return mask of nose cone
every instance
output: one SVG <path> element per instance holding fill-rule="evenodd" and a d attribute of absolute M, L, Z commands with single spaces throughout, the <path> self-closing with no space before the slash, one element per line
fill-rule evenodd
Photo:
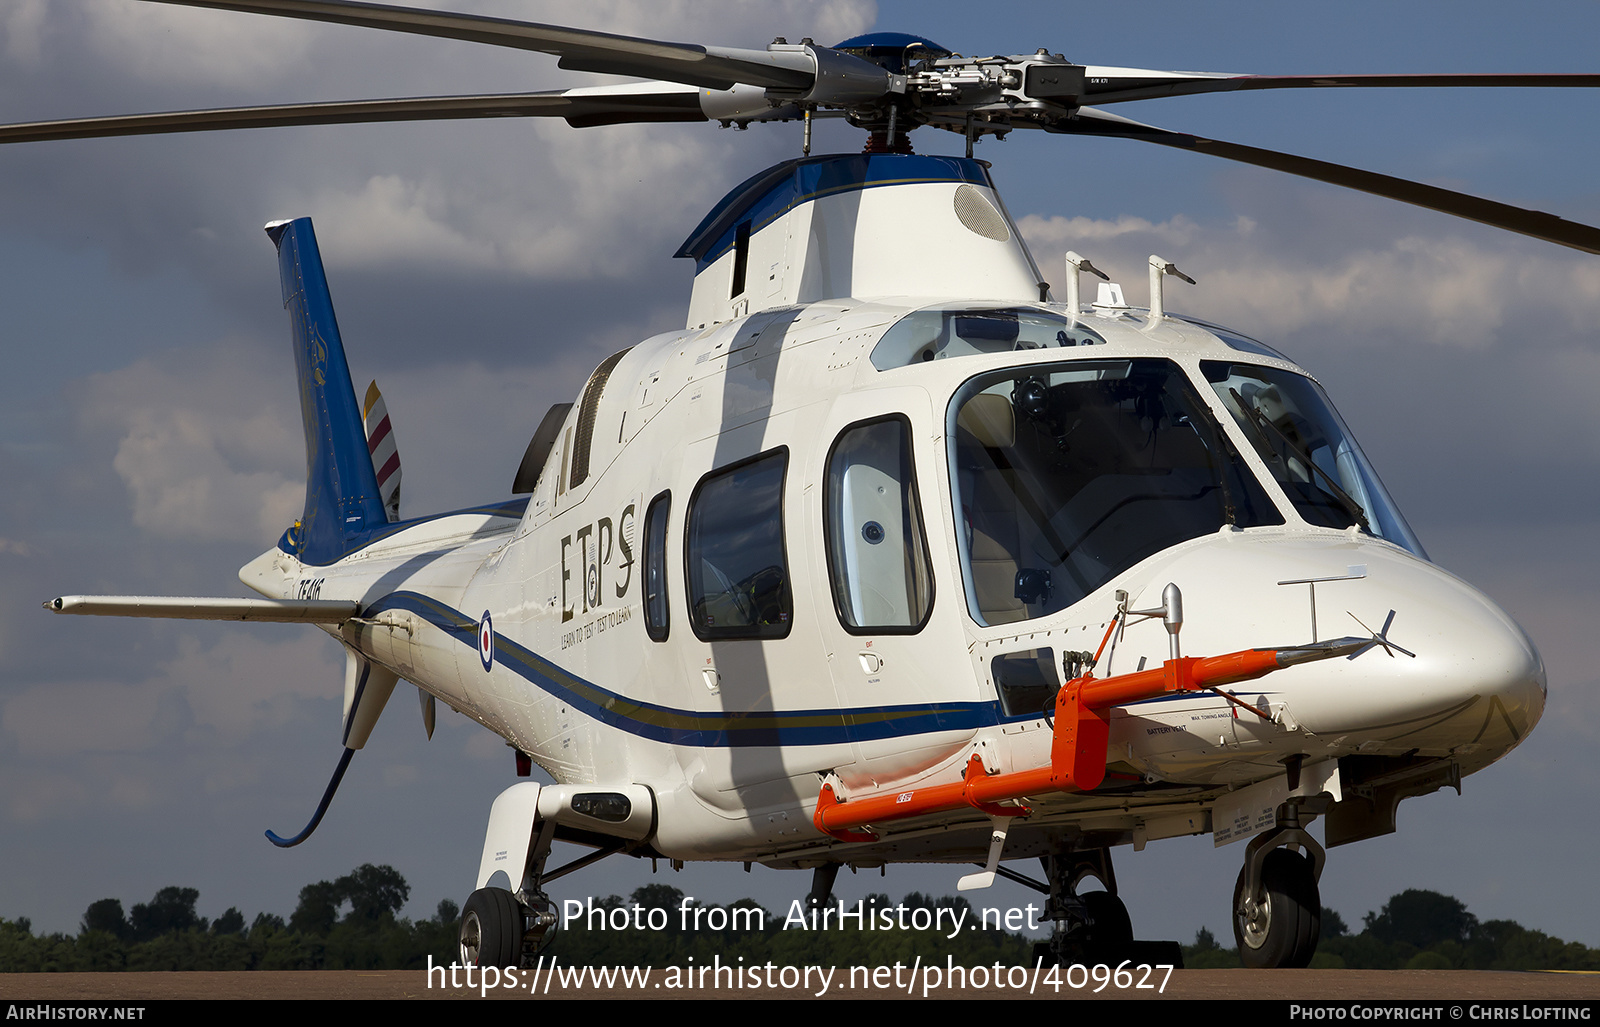
<path fill-rule="evenodd" d="M 1546 698 L 1546 675 L 1542 660 L 1522 629 L 1481 593 L 1442 569 L 1385 543 L 1350 534 L 1263 536 L 1234 532 L 1213 537 L 1157 569 L 1132 604 L 1152 607 L 1168 580 L 1182 588 L 1186 621 L 1181 635 L 1184 654 L 1202 656 L 1246 648 L 1279 647 L 1351 636 L 1372 639 L 1372 644 L 1355 654 L 1289 668 L 1238 689 L 1284 703 L 1297 725 L 1337 751 L 1394 755 L 1454 756 L 1468 772 L 1489 764 L 1521 742 L 1541 718 Z"/>
<path fill-rule="evenodd" d="M 1418 584 L 1426 586 L 1430 603 L 1425 616 L 1420 613 L 1414 660 L 1396 652 L 1395 662 L 1410 666 L 1367 669 L 1376 687 L 1393 693 L 1382 699 L 1374 698 L 1374 710 L 1390 711 L 1389 719 L 1351 717 L 1351 731 L 1382 739 L 1390 748 L 1398 744 L 1419 749 L 1423 755 L 1455 755 L 1466 773 L 1487 765 L 1517 746 L 1541 719 L 1547 694 L 1546 672 L 1541 658 L 1521 627 L 1474 589 L 1442 571 L 1430 581 L 1425 564 L 1418 572 Z M 1375 649 L 1352 663 L 1374 662 Z"/>

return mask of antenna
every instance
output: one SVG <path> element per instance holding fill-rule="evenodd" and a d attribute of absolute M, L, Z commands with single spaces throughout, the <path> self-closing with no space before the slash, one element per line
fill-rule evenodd
<path fill-rule="evenodd" d="M 1194 279 L 1183 273 L 1171 262 L 1162 257 L 1152 254 L 1149 258 L 1150 314 L 1150 326 L 1157 324 L 1165 318 L 1163 287 L 1163 279 L 1165 275 L 1172 275 L 1192 285 L 1196 284 Z"/>
<path fill-rule="evenodd" d="M 1126 624 L 1126 617 L 1162 617 L 1169 640 L 1170 659 L 1175 660 L 1182 658 L 1178 637 L 1184 621 L 1182 594 L 1180 588 L 1174 583 L 1169 582 L 1162 591 L 1163 605 L 1152 609 L 1140 610 L 1130 610 L 1125 608 L 1127 594 L 1119 591 L 1119 611 L 1123 616 L 1123 623 Z"/>
<path fill-rule="evenodd" d="M 1079 272 L 1086 271 L 1097 276 L 1104 281 L 1109 281 L 1108 275 L 1093 266 L 1088 259 L 1073 251 L 1069 251 L 1065 254 L 1066 272 L 1067 303 L 1070 313 L 1076 317 L 1081 311 L 1080 295 Z"/>

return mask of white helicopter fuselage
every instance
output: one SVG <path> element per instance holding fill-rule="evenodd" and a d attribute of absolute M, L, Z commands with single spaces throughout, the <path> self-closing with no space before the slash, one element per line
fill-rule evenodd
<path fill-rule="evenodd" d="M 463 963 L 530 967 L 556 918 L 543 884 L 613 853 L 812 869 L 811 912 L 826 904 L 839 868 L 917 861 L 983 864 L 957 887 L 986 888 L 1000 875 L 1041 892 L 1053 931 L 1038 960 L 1177 963 L 1177 943 L 1137 943 L 1110 864 L 1112 847 L 1209 832 L 1219 845 L 1249 838 L 1233 897 L 1234 933 L 1245 966 L 1307 966 L 1320 936 L 1323 845 L 1306 828 L 1320 816 L 1327 847 L 1393 832 L 1400 801 L 1452 785 L 1513 749 L 1540 720 L 1546 697 L 1543 662 L 1522 630 L 1483 596 L 1432 563 L 1318 384 L 1278 351 L 1227 329 L 1167 314 L 1163 280 L 1188 275 L 1151 254 L 1148 308 L 1132 309 L 1109 282 L 1090 309 L 1077 296 L 1087 259 L 1067 252 L 1067 301 L 1057 304 L 972 144 L 1019 129 L 1146 141 L 1381 195 L 1596 254 L 1600 229 L 1383 174 L 1149 126 L 1103 109 L 1122 102 L 1237 90 L 1372 86 L 1595 87 L 1597 75 L 1223 75 L 1074 64 L 1058 53 L 966 58 L 923 37 L 875 31 L 827 48 L 808 38 L 752 51 L 338 0 L 166 0 L 543 51 L 570 69 L 654 80 L 549 92 L 250 107 L 5 125 L 0 143 L 236 128 L 442 118 L 563 117 L 572 125 L 803 119 L 806 156 L 752 176 L 709 213 L 676 254 L 697 264 L 686 324 L 605 360 L 574 403 L 551 408 L 529 445 L 507 502 L 401 521 L 398 448 L 376 381 L 358 404 L 310 219 L 270 223 L 297 365 L 308 465 L 304 512 L 274 547 L 239 572 L 264 599 L 64 595 L 45 604 L 60 613 L 316 622 L 346 649 L 343 753 L 315 816 L 285 847 L 310 837 L 400 679 L 417 684 L 429 733 L 440 700 L 506 739 L 522 777 L 538 762 L 556 784 L 513 783 L 492 806 L 475 889 L 461 910 Z M 840 115 L 869 133 L 864 154 L 810 157 L 812 118 Z M 968 157 L 912 155 L 908 133 L 921 127 L 961 133 Z M 588 843 L 594 853 L 547 870 L 554 840 Z M 1039 857 L 1044 883 L 1000 864 Z"/>
<path fill-rule="evenodd" d="M 528 503 L 397 524 L 394 531 L 329 565 L 310 565 L 280 546 L 241 570 L 242 581 L 269 598 L 355 600 L 364 615 L 329 630 L 354 652 L 493 730 L 563 784 L 649 790 L 651 852 L 673 859 L 758 861 L 776 866 L 983 858 L 990 819 L 975 808 L 876 825 L 875 840 L 843 841 L 812 825 L 822 783 L 848 801 L 959 781 L 975 753 L 991 774 L 1048 765 L 1053 727 L 1029 688 L 1065 682 L 1064 657 L 1102 650 L 1097 678 L 1162 665 L 1174 644 L 1160 617 L 1113 616 L 1158 606 L 1169 582 L 1183 590 L 1182 653 L 1201 656 L 1369 633 L 1378 641 L 1353 656 L 1291 667 L 1232 689 L 1247 708 L 1216 692 L 1181 693 L 1112 710 L 1104 788 L 1031 797 L 1036 811 L 1015 828 L 1006 856 L 1039 855 L 1064 832 L 1127 843 L 1211 831 L 1229 837 L 1245 786 L 1283 781 L 1287 760 L 1312 768 L 1310 786 L 1340 798 L 1337 759 L 1356 756 L 1441 763 L 1468 774 L 1505 754 L 1536 724 L 1544 704 L 1544 668 L 1524 633 L 1486 598 L 1381 530 L 1313 524 L 1274 478 L 1266 436 L 1231 412 L 1212 368 L 1240 365 L 1303 377 L 1296 365 L 1223 331 L 1118 305 L 1082 311 L 1038 300 L 1037 271 L 989 186 L 954 180 L 793 196 L 762 224 L 759 183 L 741 253 L 703 248 L 690 329 L 651 337 L 609 364 L 567 416 Z M 967 468 L 968 407 L 1010 408 L 1005 437 L 982 440 L 991 454 L 1021 446 L 1018 382 L 1114 378 L 1124 367 L 1155 368 L 1207 405 L 1226 441 L 1205 436 L 1211 452 L 1243 462 L 1256 517 L 1233 515 L 1252 501 L 1225 484 L 1205 501 L 1228 512 L 1219 525 L 1121 565 L 1086 573 L 1070 603 L 1023 585 L 1030 530 L 1016 531 L 1005 556 L 988 553 L 975 476 L 1020 474 Z M 932 311 L 981 311 L 1083 327 L 1094 344 L 1029 347 L 1021 338 L 991 352 L 913 351 L 892 330 Z M 887 425 L 906 451 L 912 484 L 841 471 L 841 441 L 860 426 Z M 782 588 L 715 570 L 724 536 L 744 531 L 779 555 Z M 918 259 L 860 299 L 866 272 L 888 275 L 854 248 L 889 245 Z M 976 267 L 989 276 L 979 300 L 937 299 Z M 973 229 L 956 193 L 976 188 L 997 218 Z M 1066 530 L 1051 511 L 1033 517 L 1032 544 Z M 665 534 L 652 554 L 645 521 L 660 501 Z M 849 254 L 829 234 L 849 205 Z M 1101 521 L 1137 502 L 1100 500 Z"/>

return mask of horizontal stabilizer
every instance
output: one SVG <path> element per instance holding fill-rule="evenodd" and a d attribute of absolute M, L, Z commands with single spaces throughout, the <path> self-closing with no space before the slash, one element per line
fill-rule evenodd
<path fill-rule="evenodd" d="M 165 596 L 64 596 L 45 602 L 44 607 L 58 613 L 69 614 L 203 620 L 339 623 L 359 615 L 359 604 L 353 601 L 325 600 L 284 600 Z"/>

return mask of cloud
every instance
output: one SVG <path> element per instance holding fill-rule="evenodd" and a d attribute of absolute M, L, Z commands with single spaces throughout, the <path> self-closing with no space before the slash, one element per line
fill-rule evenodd
<path fill-rule="evenodd" d="M 1171 244 L 1187 244 L 1193 240 L 1201 227 L 1182 214 L 1159 224 L 1140 217 L 1125 215 L 1112 219 L 1097 219 L 1080 216 L 1073 217 L 1028 215 L 1019 222 L 1019 227 L 1031 245 L 1042 252 L 1067 249 L 1090 242 L 1107 242 L 1129 236 L 1164 240 Z"/>
<path fill-rule="evenodd" d="M 114 0 L 97 0 L 84 7 L 68 7 L 61 16 L 83 19 L 84 39 L 98 59 L 144 81 L 197 85 L 209 88 L 265 85 L 297 71 L 303 73 L 305 54 L 314 36 L 313 25 L 291 19 L 242 16 L 224 12 Z"/>
<path fill-rule="evenodd" d="M 417 259 L 469 269 L 501 268 L 504 263 L 501 246 L 494 241 L 467 234 L 449 222 L 451 194 L 433 182 L 407 180 L 398 175 L 373 176 L 351 192 L 331 190 L 318 196 L 312 207 L 339 212 L 323 233 L 328 244 L 338 252 L 340 261 L 357 265 L 389 263 L 398 254 L 409 254 Z M 516 231 L 516 226 L 503 226 L 503 230 Z"/>
<path fill-rule="evenodd" d="M 117 439 L 113 466 L 132 498 L 134 523 L 146 532 L 167 538 L 252 541 L 267 545 L 297 518 L 304 499 L 303 439 L 292 398 L 288 375 L 263 368 L 257 353 L 226 343 L 200 353 L 172 351 L 116 371 L 91 376 L 78 392 L 78 415 L 89 431 L 113 433 Z M 262 390 L 257 382 L 267 377 L 284 383 L 277 389 Z"/>
<path fill-rule="evenodd" d="M 300 631 L 297 637 L 219 627 L 184 631 L 178 637 L 174 654 L 151 665 L 144 676 L 134 681 L 88 680 L 13 685 L 0 710 L 0 735 L 8 736 L 6 746 L 24 759 L 57 759 L 89 754 L 154 754 L 168 746 L 212 750 L 245 745 L 258 732 L 287 724 L 301 715 L 299 700 L 341 698 L 343 668 L 328 658 L 333 649 Z M 329 741 L 338 739 L 338 719 L 326 725 Z"/>
<path fill-rule="evenodd" d="M 416 95 L 550 87 L 542 82 L 616 81 L 616 76 L 581 76 L 557 70 L 554 58 L 534 52 L 403 33 L 236 12 L 205 10 L 121 0 L 23 0 L 0 21 L 6 32 L 5 49 L 37 61 L 53 48 L 81 46 L 101 76 L 114 73 L 145 85 L 223 91 L 291 89 L 302 95 L 322 84 L 368 96 L 383 95 L 388 84 L 407 78 L 434 82 Z M 578 7 L 562 0 L 458 0 L 433 6 L 472 15 L 567 26 L 674 41 L 758 48 L 780 33 L 796 41 L 807 35 L 827 44 L 868 30 L 877 16 L 871 0 L 785 0 L 775 3 L 646 2 L 642 0 L 593 0 Z M 486 85 L 488 75 L 516 74 L 522 81 Z M 348 96 L 306 94 L 305 99 L 352 99 Z M 201 93 L 192 106 L 214 105 Z"/>
<path fill-rule="evenodd" d="M 1216 321 L 1250 326 L 1251 333 L 1271 337 L 1324 329 L 1361 348 L 1402 331 L 1411 338 L 1451 349 L 1485 350 L 1532 314 L 1565 333 L 1586 323 L 1600 294 L 1600 263 L 1572 258 L 1561 248 L 1513 240 L 1493 249 L 1453 234 L 1430 236 L 1373 232 L 1383 243 L 1336 247 L 1287 227 L 1270 232 L 1244 216 L 1229 224 L 1201 226 L 1182 215 L 1158 224 L 1132 217 L 1101 219 L 1028 216 L 1018 223 L 1052 282 L 1059 283 L 1064 273 L 1054 255 L 1075 247 L 1114 277 L 1122 276 L 1131 302 L 1142 303 L 1146 255 L 1157 251 L 1197 279 L 1198 288 L 1169 284 L 1168 308 L 1193 311 Z"/>
<path fill-rule="evenodd" d="M 152 636 L 144 651 L 168 649 L 168 655 L 137 668 L 131 681 L 100 678 L 43 681 L 11 680 L 0 703 L 0 757 L 17 770 L 0 804 L 15 821 L 71 821 L 92 811 L 128 812 L 171 806 L 178 796 L 235 793 L 284 775 L 270 740 L 306 734 L 333 750 L 338 745 L 343 674 L 337 645 L 300 627 L 282 631 L 212 626 L 173 628 L 146 624 L 141 629 Z M 392 702 L 406 714 L 408 703 Z"/>
<path fill-rule="evenodd" d="M 298 713 L 296 700 L 337 698 L 342 704 L 344 667 L 338 660 L 328 658 L 340 649 L 303 631 L 287 633 L 230 630 L 208 646 L 188 634 L 180 638 L 177 655 L 157 665 L 150 687 L 179 687 L 186 693 L 195 740 L 222 746 L 240 744 L 262 729 L 290 723 Z M 329 742 L 338 739 L 340 724 L 336 718 L 325 726 Z"/>
<path fill-rule="evenodd" d="M 576 131 L 560 122 L 508 128 L 513 137 L 489 143 L 492 160 L 476 152 L 481 134 L 463 132 L 460 151 L 409 164 L 405 170 L 352 181 L 346 174 L 282 205 L 315 213 L 326 250 L 341 264 L 366 269 L 425 266 L 433 272 L 486 275 L 497 280 L 568 280 L 633 278 L 660 259 L 695 222 L 684 213 L 710 207 L 724 185 L 705 169 L 729 163 L 728 147 L 709 126 L 627 126 Z M 778 141 L 767 137 L 763 149 Z"/>
<path fill-rule="evenodd" d="M 794 145 L 794 133 L 775 130 L 732 137 L 709 125 L 637 126 L 573 130 L 562 121 L 498 121 L 473 123 L 276 129 L 50 145 L 20 149 L 4 169 L 0 220 L 53 232 L 74 224 L 131 270 L 164 263 L 237 291 L 261 222 L 310 213 L 344 265 L 372 269 L 423 265 L 496 280 L 630 278 L 673 246 L 725 187 Z M 8 44 L 42 52 L 36 74 L 0 66 L 0 87 L 34 99 L 13 117 L 63 117 L 238 104 L 541 89 L 618 79 L 562 72 L 547 54 L 248 14 L 109 0 L 65 2 L 8 12 Z M 648 3 L 626 0 L 587 5 L 503 0 L 449 5 L 467 13 L 736 46 L 762 47 L 777 34 L 830 41 L 870 29 L 876 11 L 872 2 L 787 0 L 777 4 Z"/>
<path fill-rule="evenodd" d="M 47 17 L 47 5 L 45 0 L 13 0 L 4 11 L 0 11 L 0 53 L 7 62 L 30 67 L 36 66 L 42 58 L 45 46 L 44 35 Z"/>

